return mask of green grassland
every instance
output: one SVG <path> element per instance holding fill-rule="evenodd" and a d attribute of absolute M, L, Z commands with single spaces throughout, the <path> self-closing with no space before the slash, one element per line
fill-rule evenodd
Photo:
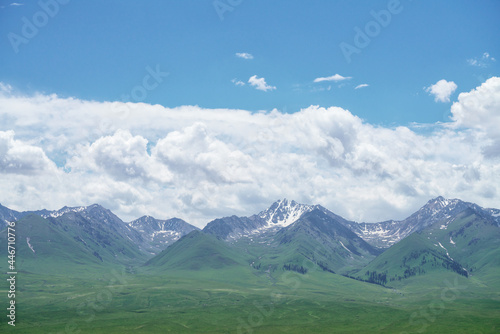
<path fill-rule="evenodd" d="M 251 269 L 245 270 L 238 266 L 229 266 L 220 269 L 204 270 L 169 270 L 160 274 L 143 267 L 130 270 L 111 268 L 87 273 L 86 277 L 76 277 L 24 274 L 19 274 L 17 284 L 17 320 L 15 328 L 8 326 L 5 319 L 0 325 L 0 332 L 5 333 L 273 333 L 494 333 L 500 329 L 500 289 L 485 285 L 478 279 L 466 278 L 449 271 L 435 272 L 428 275 L 411 277 L 405 286 L 393 289 L 351 279 L 312 267 L 306 275 L 288 271 L 275 271 L 272 275 Z M 7 305 L 6 291 L 1 291 L 2 305 Z"/>

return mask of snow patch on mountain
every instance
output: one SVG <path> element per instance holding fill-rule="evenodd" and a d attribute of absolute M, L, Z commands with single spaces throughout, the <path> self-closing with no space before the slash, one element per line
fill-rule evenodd
<path fill-rule="evenodd" d="M 30 243 L 30 237 L 27 237 L 26 240 L 29 247 L 33 252 L 34 253 L 36 253 L 33 247 Z"/>
<path fill-rule="evenodd" d="M 42 214 L 41 216 L 44 218 L 50 218 L 48 217 L 56 218 L 62 216 L 67 213 L 72 212 L 80 212 L 84 211 L 89 207 L 82 206 L 80 207 L 65 207 L 61 209 L 56 211 L 52 211 L 47 214 Z"/>
<path fill-rule="evenodd" d="M 439 242 L 438 241 L 439 246 L 446 251 L 446 254 L 449 259 L 453 261 L 453 257 L 452 259 L 451 256 L 449 254 L 448 250 Z"/>
<path fill-rule="evenodd" d="M 352 254 L 352 252 L 342 243 L 343 242 L 339 240 L 339 241 L 343 248 L 347 250 L 348 252 Z"/>
<path fill-rule="evenodd" d="M 185 235 L 194 230 L 197 230 L 197 228 L 187 223 L 181 219 L 173 218 L 166 220 L 160 220 L 150 216 L 144 216 L 126 224 L 127 228 L 139 232 L 148 242 L 150 248 L 156 253 L 166 248 L 166 246 L 173 243 Z"/>

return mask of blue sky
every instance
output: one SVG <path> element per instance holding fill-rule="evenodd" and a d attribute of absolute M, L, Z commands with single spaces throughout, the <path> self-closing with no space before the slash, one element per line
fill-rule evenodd
<path fill-rule="evenodd" d="M 320 204 L 349 219 L 372 222 L 406 217 L 432 197 L 460 198 L 486 206 L 498 206 L 500 195 L 500 60 L 500 1 L 265 1 L 261 0 L 137 1 L 78 1 L 72 0 L 0 1 L 0 204 L 19 210 L 102 204 L 127 220 L 147 214 L 160 218 L 179 217 L 199 226 L 227 214 L 252 215 L 284 196 L 306 204 Z"/>
<path fill-rule="evenodd" d="M 486 51 L 493 57 L 500 55 L 500 3 L 496 1 L 400 1 L 397 14 L 392 14 L 388 24 L 347 62 L 339 45 L 343 42 L 354 45 L 355 26 L 363 30 L 374 19 L 370 12 L 388 10 L 389 1 L 234 1 L 232 6 L 226 1 L 198 1 L 71 1 L 60 8 L 27 44 L 20 44 L 16 54 L 7 36 L 8 31 L 22 36 L 23 16 L 31 20 L 41 8 L 37 2 L 26 2 L 21 6 L 9 6 L 10 1 L 2 1 L 0 28 L 4 33 L 0 42 L 1 54 L 0 81 L 6 82 L 23 91 L 37 91 L 100 101 L 121 100 L 146 73 L 145 68 L 159 65 L 161 70 L 170 74 L 161 87 L 147 94 L 143 102 L 171 107 L 182 105 L 197 105 L 207 108 L 238 108 L 252 111 L 278 109 L 290 113 L 312 105 L 343 107 L 373 124 L 408 124 L 412 122 L 431 122 L 447 120 L 449 106 L 435 101 L 422 89 L 442 79 L 455 82 L 458 88 L 454 95 L 461 91 L 467 91 L 499 72 L 499 62 L 490 62 L 487 67 L 471 66 L 466 60 L 481 57 Z M 237 87 L 230 80 L 235 79 L 245 82 L 253 75 L 264 78 L 276 90 L 264 92 L 248 86 Z M 331 82 L 314 84 L 313 79 L 335 75 L 353 78 L 339 83 Z M 222 11 L 222 21 L 215 8 L 222 3 L 233 10 Z M 234 55 L 239 52 L 250 53 L 254 58 L 246 61 Z M 366 88 L 354 90 L 358 84 L 369 84 Z"/>

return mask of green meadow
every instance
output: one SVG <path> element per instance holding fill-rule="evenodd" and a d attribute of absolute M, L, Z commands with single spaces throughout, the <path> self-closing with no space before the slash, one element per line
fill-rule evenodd
<path fill-rule="evenodd" d="M 500 288 L 491 286 L 474 277 L 466 278 L 451 272 L 439 272 L 429 275 L 412 277 L 402 286 L 390 288 L 351 279 L 312 268 L 306 275 L 290 271 L 260 272 L 240 267 L 215 270 L 182 270 L 166 272 L 153 271 L 145 267 L 127 269 L 118 267 L 75 277 L 36 275 L 22 272 L 17 275 L 16 327 L 8 326 L 5 317 L 0 326 L 1 333 L 262 333 L 497 333 L 500 327 Z M 2 291 L 2 305 L 6 305 L 6 291 Z"/>

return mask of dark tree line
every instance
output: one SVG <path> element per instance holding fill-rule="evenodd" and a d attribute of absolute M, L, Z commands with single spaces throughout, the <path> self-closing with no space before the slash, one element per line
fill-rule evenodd
<path fill-rule="evenodd" d="M 387 282 L 387 277 L 386 273 L 378 273 L 375 271 L 368 271 L 365 273 L 368 277 L 367 282 L 383 285 L 385 285 Z"/>
<path fill-rule="evenodd" d="M 283 264 L 283 269 L 289 271 L 293 271 L 297 272 L 301 274 L 305 274 L 308 272 L 307 268 L 305 268 L 299 265 L 293 264 L 285 264 L 284 266 Z"/>

